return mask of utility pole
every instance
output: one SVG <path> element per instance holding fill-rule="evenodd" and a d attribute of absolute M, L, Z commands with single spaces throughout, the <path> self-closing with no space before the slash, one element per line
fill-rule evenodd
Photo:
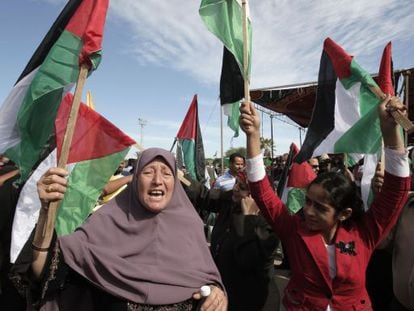
<path fill-rule="evenodd" d="M 144 128 L 147 124 L 147 120 L 139 118 L 138 121 L 141 129 L 140 136 L 140 143 L 143 147 L 143 130 Z"/>
<path fill-rule="evenodd" d="M 273 162 L 274 156 L 274 142 L 273 125 L 273 119 L 274 115 L 272 112 L 270 115 L 271 134 L 271 157 Z"/>
<path fill-rule="evenodd" d="M 299 131 L 300 146 L 301 148 L 302 146 L 302 131 L 305 132 L 305 129 L 301 127 L 298 127 Z"/>

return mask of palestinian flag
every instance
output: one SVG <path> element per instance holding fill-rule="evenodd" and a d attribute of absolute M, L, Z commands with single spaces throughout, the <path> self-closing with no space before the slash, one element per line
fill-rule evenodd
<path fill-rule="evenodd" d="M 108 4 L 108 0 L 71 0 L 67 4 L 35 52 L 0 109 L 0 153 L 4 153 L 18 165 L 21 176 L 20 181 L 25 182 L 53 131 L 55 118 L 62 99 L 77 80 L 79 72 L 80 64 L 88 64 L 91 70 L 96 69 L 100 62 L 101 56 L 101 43 Z"/>
<path fill-rule="evenodd" d="M 295 214 L 302 208 L 305 201 L 306 190 L 309 185 L 317 175 L 313 170 L 311 166 L 308 162 L 298 163 L 292 163 L 295 157 L 298 153 L 298 148 L 293 142 L 291 145 L 289 154 L 285 169 L 285 171 L 283 175 L 287 175 L 287 182 L 283 181 L 280 185 L 283 190 L 278 189 L 278 194 L 279 196 L 285 204 L 291 214 Z"/>
<path fill-rule="evenodd" d="M 384 49 L 380 65 L 379 72 L 377 80 L 380 88 L 384 94 L 389 94 L 393 96 L 395 95 L 394 80 L 392 60 L 392 45 L 390 41 Z M 364 203 L 365 210 L 368 209 L 372 200 L 371 181 L 375 173 L 377 164 L 379 162 L 381 155 L 379 151 L 377 154 L 365 155 L 364 159 L 363 172 L 361 183 L 361 197 Z"/>
<path fill-rule="evenodd" d="M 349 55 L 331 39 L 327 38 L 324 43 L 320 66 L 316 101 L 311 120 L 304 143 L 295 161 L 300 163 L 309 158 L 325 153 L 374 154 L 379 150 L 381 143 L 381 135 L 377 111 L 378 99 L 371 89 L 378 86 L 369 73 L 359 66 L 353 57 Z"/>
<path fill-rule="evenodd" d="M 224 45 L 223 62 L 220 83 L 220 99 L 224 112 L 228 117 L 228 126 L 235 132 L 234 137 L 239 136 L 239 126 L 238 122 L 239 116 L 239 103 L 244 95 L 244 79 L 249 79 L 251 66 L 252 32 L 248 6 L 247 8 L 248 30 L 248 76 L 243 78 L 244 59 L 243 58 L 243 12 L 241 0 L 231 0 L 227 1 L 219 0 L 202 0 L 199 11 L 201 17 L 208 30 L 220 39 Z"/>
<path fill-rule="evenodd" d="M 120 163 L 125 157 L 129 149 L 135 142 L 115 126 L 92 109 L 83 104 L 79 108 L 78 117 L 68 159 L 68 168 L 70 172 L 67 190 L 59 207 L 55 226 L 58 235 L 63 235 L 71 233 L 80 225 L 81 225 L 91 212 L 103 188 L 115 171 Z M 56 147 L 39 165 L 24 185 L 18 200 L 13 224 L 11 254 L 11 261 L 14 262 L 31 233 L 37 220 L 40 204 L 36 188 L 36 183 L 46 170 L 57 165 L 57 160 L 60 154 L 66 127 L 73 99 L 73 95 L 69 93 L 64 98 L 58 112 L 55 123 Z"/>
<path fill-rule="evenodd" d="M 316 174 L 309 163 L 305 161 L 306 162 L 300 163 L 293 163 L 290 169 L 289 174 L 287 185 L 285 193 L 286 197 L 281 198 L 285 203 L 290 213 L 294 214 L 302 208 L 305 201 L 306 194 L 306 190 L 310 183 L 316 178 Z"/>
<path fill-rule="evenodd" d="M 186 170 L 190 175 L 192 179 L 202 182 L 205 182 L 205 160 L 203 143 L 199 124 L 197 95 L 194 95 L 192 102 L 189 108 L 181 126 L 176 136 L 179 148 L 177 148 L 177 152 L 182 153 L 177 155 L 177 158 L 182 158 L 183 163 L 185 166 Z"/>
<path fill-rule="evenodd" d="M 228 127 L 234 131 L 234 137 L 238 137 L 239 133 L 239 118 L 240 114 L 239 109 L 239 104 L 244 96 L 244 80 L 239 66 L 235 58 L 228 49 L 224 47 L 220 85 L 220 103 L 223 108 L 223 112 L 228 118 L 227 123 Z"/>
<path fill-rule="evenodd" d="M 392 44 L 393 43 L 389 42 L 384 49 L 380 65 L 378 77 L 378 83 L 380 88 L 384 94 L 388 94 L 393 96 L 395 95 L 393 78 L 394 78 L 393 72 L 392 51 Z"/>

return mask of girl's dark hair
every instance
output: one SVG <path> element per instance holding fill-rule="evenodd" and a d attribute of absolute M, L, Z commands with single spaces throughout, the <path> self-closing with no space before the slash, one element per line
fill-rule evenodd
<path fill-rule="evenodd" d="M 308 187 L 308 189 L 313 185 L 317 184 L 321 186 L 328 194 L 330 203 L 335 209 L 337 214 L 348 207 L 352 209 L 352 213 L 351 217 L 344 222 L 346 225 L 349 221 L 357 219 L 364 213 L 364 208 L 363 203 L 358 190 L 355 183 L 347 177 L 341 173 L 333 172 L 325 172 L 320 174 L 312 181 Z"/>

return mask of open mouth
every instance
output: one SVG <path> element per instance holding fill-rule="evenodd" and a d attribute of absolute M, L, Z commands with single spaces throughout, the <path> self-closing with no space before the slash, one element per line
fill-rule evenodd
<path fill-rule="evenodd" d="M 147 193 L 152 197 L 161 197 L 165 194 L 164 191 L 160 190 L 152 190 Z"/>

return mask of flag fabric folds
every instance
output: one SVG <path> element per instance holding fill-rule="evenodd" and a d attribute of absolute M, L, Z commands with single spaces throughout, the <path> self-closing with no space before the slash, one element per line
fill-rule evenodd
<path fill-rule="evenodd" d="M 298 163 L 293 163 L 294 159 L 299 151 L 296 145 L 292 142 L 285 168 L 278 186 L 278 194 L 279 196 L 285 204 L 291 214 L 295 214 L 302 208 L 305 201 L 306 189 L 316 176 L 316 174 L 308 162 Z"/>
<path fill-rule="evenodd" d="M 11 236 L 10 259 L 11 263 L 15 262 L 19 254 L 29 237 L 38 219 L 39 212 L 41 205 L 37 191 L 37 182 L 46 171 L 51 167 L 57 167 L 56 148 L 53 148 L 39 164 L 26 181 L 20 192 L 18 200 L 16 205 L 12 228 Z M 71 165 L 66 168 L 70 171 Z"/>
<path fill-rule="evenodd" d="M 67 190 L 64 197 L 59 206 L 55 227 L 58 235 L 71 234 L 87 217 L 91 212 L 103 188 L 120 163 L 126 155 L 129 149 L 135 142 L 112 124 L 92 109 L 83 104 L 80 107 L 68 159 L 70 174 L 68 180 Z M 14 261 L 28 238 L 37 220 L 40 204 L 36 189 L 36 182 L 48 168 L 56 166 L 62 143 L 73 99 L 73 95 L 69 93 L 64 98 L 59 108 L 55 123 L 57 148 L 40 164 L 25 184 L 19 197 L 13 224 L 12 238 L 11 257 Z"/>
<path fill-rule="evenodd" d="M 370 75 L 349 55 L 331 39 L 327 38 L 324 42 L 324 47 L 321 59 L 318 81 L 317 97 L 311 120 L 303 146 L 296 158 L 296 162 L 300 162 L 323 153 L 374 154 L 379 150 L 381 143 L 381 135 L 377 110 L 379 100 L 370 88 L 378 86 Z"/>
<path fill-rule="evenodd" d="M 101 58 L 101 44 L 108 5 L 108 0 L 71 0 L 67 4 L 37 49 L 0 109 L 0 153 L 4 153 L 18 165 L 21 175 L 20 182 L 24 182 L 27 178 L 39 157 L 53 130 L 55 118 L 62 99 L 77 80 L 80 64 L 88 64 L 91 70 L 97 69 Z"/>
<path fill-rule="evenodd" d="M 244 96 L 244 81 L 241 69 L 235 58 L 231 52 L 225 47 L 223 49 L 223 57 L 221 74 L 220 83 L 220 97 L 221 105 L 225 105 L 227 103 L 238 103 Z"/>
<path fill-rule="evenodd" d="M 380 65 L 378 77 L 378 84 L 380 88 L 384 94 L 388 94 L 394 96 L 395 94 L 393 78 L 394 79 L 393 71 L 392 56 L 392 44 L 393 43 L 389 42 L 384 49 Z"/>
<path fill-rule="evenodd" d="M 58 235 L 62 235 L 71 233 L 84 221 L 91 211 L 95 204 L 103 188 L 115 171 L 119 164 L 125 157 L 128 152 L 131 145 L 135 144 L 135 141 L 126 135 L 111 123 L 96 112 L 85 105 L 82 105 L 79 111 L 74 136 L 73 136 L 68 159 L 68 163 L 76 163 L 69 177 L 67 191 L 58 211 L 56 222 L 56 230 Z M 55 124 L 56 130 L 57 153 L 59 158 L 72 101 L 72 95 L 68 94 L 63 101 L 58 113 Z"/>
<path fill-rule="evenodd" d="M 305 201 L 306 193 L 307 188 L 312 181 L 316 178 L 316 174 L 309 163 L 305 161 L 306 162 L 300 163 L 293 163 L 290 168 L 288 180 L 285 195 L 282 199 L 285 203 L 290 213 L 294 214 L 300 210 L 303 206 Z"/>
<path fill-rule="evenodd" d="M 392 45 L 390 41 L 384 49 L 379 69 L 378 77 L 377 81 L 380 88 L 384 94 L 395 95 L 394 84 L 393 80 L 394 80 L 392 61 Z M 365 210 L 368 209 L 372 200 L 371 180 L 375 173 L 377 164 L 381 156 L 379 152 L 377 154 L 365 155 L 364 159 L 363 172 L 361 183 L 361 197 L 364 203 Z"/>
<path fill-rule="evenodd" d="M 178 142 L 177 155 L 177 159 L 182 159 L 182 161 L 185 166 L 186 170 L 190 175 L 192 179 L 202 182 L 205 180 L 205 159 L 203 142 L 199 124 L 197 95 L 195 94 L 181 126 L 176 136 Z"/>
<path fill-rule="evenodd" d="M 227 1 L 217 0 L 202 0 L 199 11 L 201 17 L 208 30 L 214 34 L 217 38 L 223 42 L 224 46 L 223 60 L 220 84 L 220 99 L 224 112 L 228 117 L 228 126 L 235 132 L 234 136 L 237 137 L 239 133 L 238 118 L 239 101 L 244 97 L 243 68 L 244 68 L 243 49 L 243 12 L 241 0 L 231 0 Z M 248 58 L 248 74 L 245 78 L 249 80 L 251 64 L 252 30 L 248 7 L 247 8 Z"/>
<path fill-rule="evenodd" d="M 220 84 L 220 102 L 223 109 L 223 113 L 228 117 L 227 122 L 228 127 L 234 131 L 234 137 L 238 137 L 239 133 L 239 104 L 244 96 L 244 82 L 241 70 L 234 57 L 225 46 L 224 48 Z"/>

